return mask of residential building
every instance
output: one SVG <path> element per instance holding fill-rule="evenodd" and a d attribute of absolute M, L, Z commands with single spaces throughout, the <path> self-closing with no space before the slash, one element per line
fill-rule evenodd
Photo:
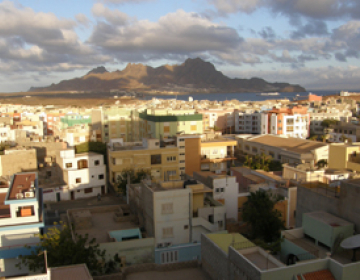
<path fill-rule="evenodd" d="M 233 176 L 215 174 L 211 172 L 207 171 L 203 172 L 193 172 L 193 178 L 198 181 L 202 183 L 213 191 L 212 195 L 215 200 L 221 203 L 225 206 L 226 212 L 226 218 L 236 221 L 238 220 L 238 184 L 235 177 Z"/>
<path fill-rule="evenodd" d="M 149 138 L 165 139 L 169 137 L 173 136 L 180 132 L 186 134 L 199 134 L 203 133 L 203 118 L 201 114 L 196 114 L 194 110 L 146 110 L 142 113 L 139 113 L 140 127 L 140 137 Z"/>
<path fill-rule="evenodd" d="M 117 106 L 104 106 L 101 111 L 101 126 L 102 136 L 103 142 L 108 142 L 112 139 L 117 139 L 122 138 L 124 142 L 139 141 L 139 140 L 134 133 L 136 126 L 138 130 L 138 124 L 134 122 L 134 117 L 135 111 L 130 108 L 120 108 Z"/>
<path fill-rule="evenodd" d="M 42 191 L 38 187 L 38 182 L 37 173 L 32 172 L 26 173 L 18 173 L 13 176 L 9 185 L 1 185 L 0 192 L 0 221 L 1 231 L 0 269 L 0 277 L 7 277 L 28 274 L 29 272 L 28 268 L 24 267 L 20 270 L 16 265 L 19 261 L 17 257 L 20 255 L 29 255 L 34 246 L 40 241 L 38 235 L 44 226 L 43 213 Z M 24 248 L 26 244 L 31 248 Z"/>
<path fill-rule="evenodd" d="M 236 110 L 234 111 L 235 123 L 235 133 L 242 134 L 266 134 L 265 128 L 264 127 L 262 131 L 262 123 L 266 116 L 259 111 L 253 110 Z"/>
<path fill-rule="evenodd" d="M 334 143 L 329 145 L 329 154 L 328 167 L 334 169 L 342 170 L 346 169 L 351 170 L 356 172 L 360 171 L 360 143 Z"/>
<path fill-rule="evenodd" d="M 211 189 L 199 183 L 195 180 L 179 181 L 170 181 L 154 183 L 149 180 L 144 180 L 141 184 L 131 185 L 129 191 L 130 209 L 137 215 L 140 222 L 140 226 L 144 227 L 149 237 L 154 237 L 156 246 L 159 248 L 182 244 L 186 244 L 194 242 L 200 242 L 201 234 L 215 232 L 224 230 L 225 226 L 225 207 L 220 203 L 216 201 L 208 194 L 213 192 Z"/>
<path fill-rule="evenodd" d="M 120 176 L 122 171 L 131 168 L 137 170 L 141 169 L 150 171 L 153 180 L 178 180 L 183 170 L 180 170 L 179 161 L 179 148 L 174 144 L 161 147 L 159 139 L 145 139 L 144 137 L 143 142 L 123 142 L 123 139 L 114 139 L 110 140 L 108 147 L 109 179 L 110 183 L 114 184 L 119 176 Z"/>
<path fill-rule="evenodd" d="M 357 124 L 341 122 L 337 123 L 339 124 L 331 125 L 331 127 L 326 131 L 330 135 L 328 140 L 331 142 L 339 143 L 344 142 L 359 142 L 360 140 L 360 126 Z"/>
<path fill-rule="evenodd" d="M 57 182 L 52 179 L 52 183 L 43 185 L 44 193 L 44 201 L 49 201 L 72 200 L 107 194 L 106 181 L 106 167 L 104 163 L 104 158 L 102 154 L 91 152 L 79 154 L 75 154 L 74 148 L 73 149 L 60 151 L 59 156 L 56 163 L 62 172 L 62 180 Z M 49 177 L 53 176 L 54 177 L 51 171 L 47 171 Z"/>
<path fill-rule="evenodd" d="M 324 143 L 307 140 L 296 138 L 288 138 L 272 135 L 260 135 L 256 136 L 252 135 L 238 135 L 236 137 L 238 141 L 238 147 L 239 151 L 245 154 L 254 155 L 254 156 L 263 153 L 282 163 L 307 163 L 305 162 L 316 164 L 319 160 L 328 160 L 328 144 Z"/>
<path fill-rule="evenodd" d="M 261 133 L 266 134 L 282 135 L 290 137 L 306 139 L 309 135 L 310 117 L 309 119 L 308 109 L 305 107 L 299 106 L 291 108 L 287 108 L 273 109 L 268 111 L 264 111 L 262 117 L 263 117 L 261 125 L 262 125 Z"/>
<path fill-rule="evenodd" d="M 281 245 L 280 260 L 274 256 L 268 251 L 256 246 L 244 237 L 233 234 L 212 234 L 202 235 L 201 245 L 202 267 L 211 279 L 239 280 L 276 280 L 280 279 L 285 280 L 302 279 L 306 280 L 315 279 L 343 280 L 356 279 L 360 272 L 360 262 L 351 262 L 352 249 L 340 253 L 330 250 L 339 246 L 339 234 L 345 238 L 352 235 L 353 224 L 325 212 L 316 212 L 304 215 L 303 227 L 282 232 L 283 238 Z"/>
<path fill-rule="evenodd" d="M 291 228 L 295 227 L 295 219 L 297 195 L 297 190 L 296 185 L 292 185 L 288 180 L 271 172 L 267 172 L 262 170 L 252 170 L 247 167 L 231 167 L 231 174 L 235 177 L 238 184 L 238 193 L 237 197 L 238 207 L 238 221 L 242 221 L 242 215 L 244 204 L 248 199 L 250 192 L 263 191 L 267 192 L 270 196 L 278 199 L 278 200 L 274 208 L 280 212 L 285 228 Z"/>
<path fill-rule="evenodd" d="M 325 120 L 336 120 L 342 122 L 350 122 L 352 117 L 352 112 L 348 109 L 343 106 L 342 107 L 342 108 L 338 106 L 335 106 L 331 107 L 326 107 L 322 109 L 309 108 L 308 110 L 310 117 L 310 133 L 312 134 L 321 135 L 328 132 L 324 130 L 324 126 L 322 126 L 322 122 Z"/>
<path fill-rule="evenodd" d="M 210 171 L 215 172 L 219 174 L 222 172 L 226 172 L 229 170 L 230 164 L 234 162 L 235 159 L 234 152 L 237 142 L 235 139 L 231 139 L 220 136 L 222 135 L 210 134 L 203 134 L 201 141 L 201 171 Z"/>

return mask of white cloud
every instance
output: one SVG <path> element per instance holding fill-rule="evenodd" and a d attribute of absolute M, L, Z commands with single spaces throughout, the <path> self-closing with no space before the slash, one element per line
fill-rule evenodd
<path fill-rule="evenodd" d="M 150 57 L 186 55 L 192 56 L 209 51 L 214 51 L 227 52 L 232 49 L 237 48 L 242 41 L 235 29 L 222 25 L 216 24 L 205 18 L 195 13 L 187 13 L 181 9 L 176 12 L 168 14 L 160 18 L 158 22 L 151 22 L 147 20 L 135 21 L 125 26 L 121 24 L 117 25 L 111 24 L 104 22 L 98 22 L 89 40 L 93 44 L 97 46 L 101 46 L 105 52 L 112 53 L 123 61 L 127 57 L 141 61 Z"/>
<path fill-rule="evenodd" d="M 110 23 L 116 25 L 122 25 L 126 24 L 129 19 L 128 15 L 116 9 L 112 9 L 112 10 L 108 8 L 101 3 L 95 3 L 92 9 L 92 12 L 95 17 L 98 17 L 103 18 Z"/>

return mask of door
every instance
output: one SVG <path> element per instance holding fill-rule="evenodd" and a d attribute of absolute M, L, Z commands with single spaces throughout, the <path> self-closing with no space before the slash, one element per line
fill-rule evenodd
<path fill-rule="evenodd" d="M 60 193 L 56 193 L 56 201 L 58 202 L 62 199 L 60 197 Z"/>
<path fill-rule="evenodd" d="M 103 186 L 105 185 L 101 186 L 101 194 L 104 195 L 105 195 L 105 186 Z"/>
<path fill-rule="evenodd" d="M 74 191 L 71 191 L 70 195 L 71 193 L 71 200 L 72 200 L 76 199 L 74 197 Z"/>

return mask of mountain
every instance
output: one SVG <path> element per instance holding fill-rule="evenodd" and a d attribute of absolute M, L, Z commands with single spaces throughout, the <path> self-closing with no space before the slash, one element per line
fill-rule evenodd
<path fill-rule="evenodd" d="M 165 65 L 155 68 L 141 64 L 136 64 L 130 63 L 121 71 L 108 72 L 104 66 L 95 68 L 82 77 L 68 80 L 64 80 L 57 84 L 53 84 L 47 87 L 32 87 L 29 91 L 45 92 L 52 91 L 98 91 L 102 92 L 113 91 L 133 91 L 158 94 L 160 93 L 175 94 L 186 93 L 253 92 L 305 92 L 304 88 L 298 85 L 293 85 L 286 83 L 270 83 L 260 78 L 242 79 L 231 79 L 215 69 L 214 65 L 199 58 L 188 59 L 180 65 Z"/>

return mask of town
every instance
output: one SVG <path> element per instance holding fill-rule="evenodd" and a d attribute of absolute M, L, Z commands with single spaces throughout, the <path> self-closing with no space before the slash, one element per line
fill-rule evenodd
<path fill-rule="evenodd" d="M 341 92 L 339 96 L 318 96 L 313 94 L 294 100 L 273 100 L 241 102 L 237 100 L 222 101 L 162 99 L 140 100 L 128 97 L 115 99 L 112 105 L 94 106 L 78 104 L 58 105 L 0 104 L 0 243 L 0 279 L 166 279 L 179 277 L 193 279 L 257 280 L 296 279 L 358 279 L 360 272 L 360 93 Z M 78 251 L 92 248 L 99 253 L 94 259 L 76 256 Z M 58 261 L 66 250 L 73 252 L 75 262 Z M 55 247 L 48 245 L 57 240 L 63 241 Z M 66 239 L 73 240 L 74 248 L 67 244 Z"/>

